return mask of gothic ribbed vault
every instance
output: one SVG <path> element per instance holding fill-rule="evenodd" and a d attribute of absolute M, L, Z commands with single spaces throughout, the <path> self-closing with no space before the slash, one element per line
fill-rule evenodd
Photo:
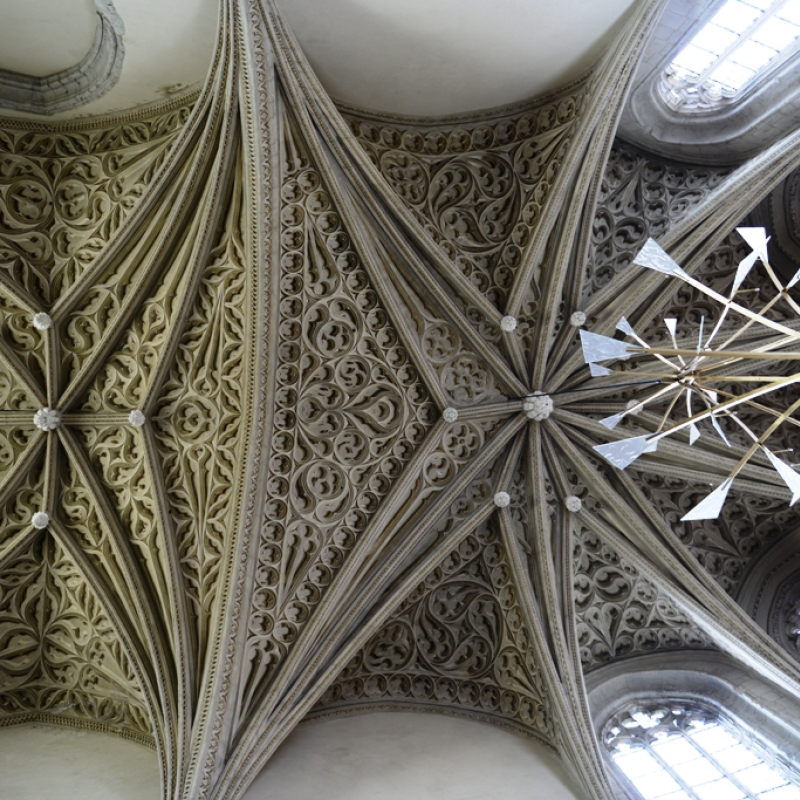
<path fill-rule="evenodd" d="M 650 235 L 691 273 L 726 287 L 744 251 L 734 226 L 800 165 L 800 133 L 785 138 L 738 168 L 681 167 L 613 139 L 626 92 L 664 2 L 641 0 L 592 72 L 557 92 L 502 111 L 445 119 L 402 119 L 335 105 L 319 84 L 272 0 L 223 0 L 213 68 L 200 94 L 115 118 L 52 126 L 5 119 L 0 136 L 0 725 L 39 720 L 111 731 L 157 748 L 165 798 L 238 799 L 291 730 L 304 718 L 379 708 L 434 708 L 503 725 L 535 738 L 560 757 L 587 798 L 615 797 L 590 716 L 585 677 L 600 666 L 652 652 L 722 653 L 759 678 L 800 699 L 799 664 L 738 601 L 749 569 L 799 521 L 780 477 L 757 458 L 744 470 L 719 522 L 683 523 L 679 518 L 738 462 L 745 443 L 730 430 L 731 450 L 706 436 L 694 446 L 673 442 L 621 472 L 598 459 L 591 447 L 610 438 L 598 419 L 624 408 L 630 395 L 588 375 L 572 313 L 594 332 L 611 334 L 621 314 L 656 338 L 663 315 L 713 315 L 700 297 L 630 263 Z M 550 417 L 532 422 L 523 410 L 523 397 L 544 390 L 555 402 Z M 35 411 L 57 409 L 61 423 L 48 432 L 33 425 Z M 657 418 L 641 413 L 627 428 L 650 430 Z M 518 320 L 513 332 L 500 327 L 504 315 Z M 791 429 L 782 446 L 800 446 Z"/>

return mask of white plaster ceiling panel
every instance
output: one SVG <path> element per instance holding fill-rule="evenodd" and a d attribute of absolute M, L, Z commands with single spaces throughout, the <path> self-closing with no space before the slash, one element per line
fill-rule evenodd
<path fill-rule="evenodd" d="M 61 112 L 45 118 L 51 121 L 115 112 L 166 99 L 205 80 L 211 62 L 218 21 L 218 0 L 113 0 L 113 5 L 125 25 L 123 40 L 125 52 L 121 76 L 113 88 L 97 100 L 70 111 Z M 52 73 L 49 51 L 62 54 L 68 63 L 54 62 L 56 69 L 68 67 L 80 60 L 90 48 L 95 34 L 95 13 L 93 0 L 1 0 L 3 23 L 0 27 L 0 67 L 38 75 Z M 16 37 L 25 43 L 20 56 L 9 56 L 9 42 Z M 0 109 L 3 116 L 43 120 L 39 115 Z M 27 64 L 33 64 L 38 71 L 30 72 Z M 36 20 L 42 20 L 38 29 Z"/>
<path fill-rule="evenodd" d="M 3 0 L 0 9 L 2 20 L 0 27 L 0 69 L 41 77 L 69 68 L 81 60 L 91 48 L 95 35 L 97 15 L 94 0 Z"/>
<path fill-rule="evenodd" d="M 592 66 L 632 4 L 631 0 L 560 0 L 555 4 L 546 0 L 363 0 L 283 0 L 282 6 L 291 27 L 329 94 L 338 100 L 363 108 L 405 115 L 439 116 L 493 107 L 527 99 L 562 86 Z"/>

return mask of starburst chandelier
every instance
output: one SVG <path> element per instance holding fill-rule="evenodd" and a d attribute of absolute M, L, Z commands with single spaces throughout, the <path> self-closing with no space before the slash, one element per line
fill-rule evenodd
<path fill-rule="evenodd" d="M 784 424 L 800 425 L 794 415 L 800 407 L 800 398 L 783 409 L 774 408 L 775 392 L 800 382 L 800 371 L 776 376 L 768 371 L 779 362 L 800 362 L 800 308 L 788 291 L 800 280 L 800 269 L 784 287 L 768 261 L 766 230 L 762 228 L 737 228 L 752 252 L 739 263 L 727 298 L 683 270 L 653 239 L 649 239 L 634 260 L 636 265 L 679 279 L 719 306 L 719 318 L 711 330 L 706 332 L 705 317 L 686 334 L 683 323 L 672 317 L 663 319 L 672 346 L 650 346 L 623 316 L 616 326 L 627 337 L 623 340 L 581 330 L 583 357 L 595 378 L 620 374 L 623 360 L 625 378 L 635 377 L 636 395 L 626 409 L 600 421 L 611 431 L 627 416 L 640 413 L 648 406 L 666 406 L 654 431 L 595 446 L 595 450 L 615 466 L 623 470 L 645 453 L 655 452 L 662 440 L 684 434 L 692 446 L 706 427 L 730 448 L 731 444 L 719 420 L 726 419 L 739 428 L 751 443 L 725 480 L 681 519 L 686 520 L 717 519 L 733 482 L 751 458 L 761 451 L 792 492 L 791 505 L 800 499 L 800 474 L 767 445 L 768 439 Z M 778 293 L 756 310 L 736 302 L 744 280 L 759 260 Z M 772 418 L 764 430 L 754 431 L 738 413 L 747 405 Z M 797 316 L 798 330 L 775 319 L 775 305 L 783 299 Z M 738 314 L 739 326 L 724 326 L 725 319 L 735 322 Z"/>

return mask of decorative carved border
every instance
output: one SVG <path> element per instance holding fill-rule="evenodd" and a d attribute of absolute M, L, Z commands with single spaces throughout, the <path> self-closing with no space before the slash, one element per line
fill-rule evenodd
<path fill-rule="evenodd" d="M 26 112 L 45 115 L 72 109 L 90 102 L 107 93 L 117 82 L 121 73 L 124 54 L 123 36 L 125 32 L 124 23 L 116 11 L 111 0 L 95 0 L 97 19 L 94 41 L 89 51 L 83 59 L 71 67 L 43 77 L 39 77 L 0 69 L 0 106 Z"/>
<path fill-rule="evenodd" d="M 156 752 L 156 743 L 154 739 L 130 730 L 122 729 L 112 726 L 90 721 L 36 712 L 0 717 L 0 728 L 29 724 L 40 724 L 86 730 L 94 732 L 110 734 L 118 738 L 134 742 Z"/>
<path fill-rule="evenodd" d="M 489 724 L 509 731 L 535 741 L 558 756 L 559 750 L 550 742 L 536 733 L 533 729 L 514 723 L 506 718 L 502 718 L 486 713 L 464 711 L 449 707 L 421 703 L 395 702 L 384 702 L 353 705 L 328 710 L 312 711 L 297 726 L 305 726 L 311 723 L 342 717 L 349 717 L 384 712 L 423 713 L 457 718 Z"/>
<path fill-rule="evenodd" d="M 194 106 L 203 88 L 195 86 L 168 99 L 145 104 L 126 111 L 94 116 L 88 116 L 62 122 L 43 122 L 25 119 L 0 116 L 0 129 L 21 131 L 35 133 L 64 133 L 79 132 L 83 133 L 99 129 L 124 125 L 147 120 L 175 110 L 183 106 Z"/>
<path fill-rule="evenodd" d="M 548 93 L 516 103 L 466 113 L 431 117 L 427 116 L 399 115 L 362 108 L 334 100 L 335 107 L 344 115 L 372 121 L 378 121 L 397 125 L 419 127 L 465 124 L 475 122 L 485 122 L 502 119 L 510 115 L 515 115 L 536 109 L 549 103 L 568 96 L 576 89 L 584 85 L 592 75 L 590 71 L 568 84 Z"/>

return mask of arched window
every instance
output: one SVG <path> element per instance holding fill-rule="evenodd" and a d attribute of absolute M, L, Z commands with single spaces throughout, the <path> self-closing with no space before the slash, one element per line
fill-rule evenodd
<path fill-rule="evenodd" d="M 800 775 L 792 774 L 792 766 L 764 744 L 718 711 L 695 701 L 672 701 L 665 703 L 653 702 L 630 705 L 613 716 L 603 728 L 603 740 L 614 762 L 643 800 L 800 800 Z"/>
<path fill-rule="evenodd" d="M 712 110 L 723 103 L 738 100 L 749 87 L 768 70 L 795 51 L 800 40 L 800 0 L 727 0 L 710 19 L 675 56 L 664 72 L 659 88 L 662 99 L 675 111 L 692 112 Z"/>

